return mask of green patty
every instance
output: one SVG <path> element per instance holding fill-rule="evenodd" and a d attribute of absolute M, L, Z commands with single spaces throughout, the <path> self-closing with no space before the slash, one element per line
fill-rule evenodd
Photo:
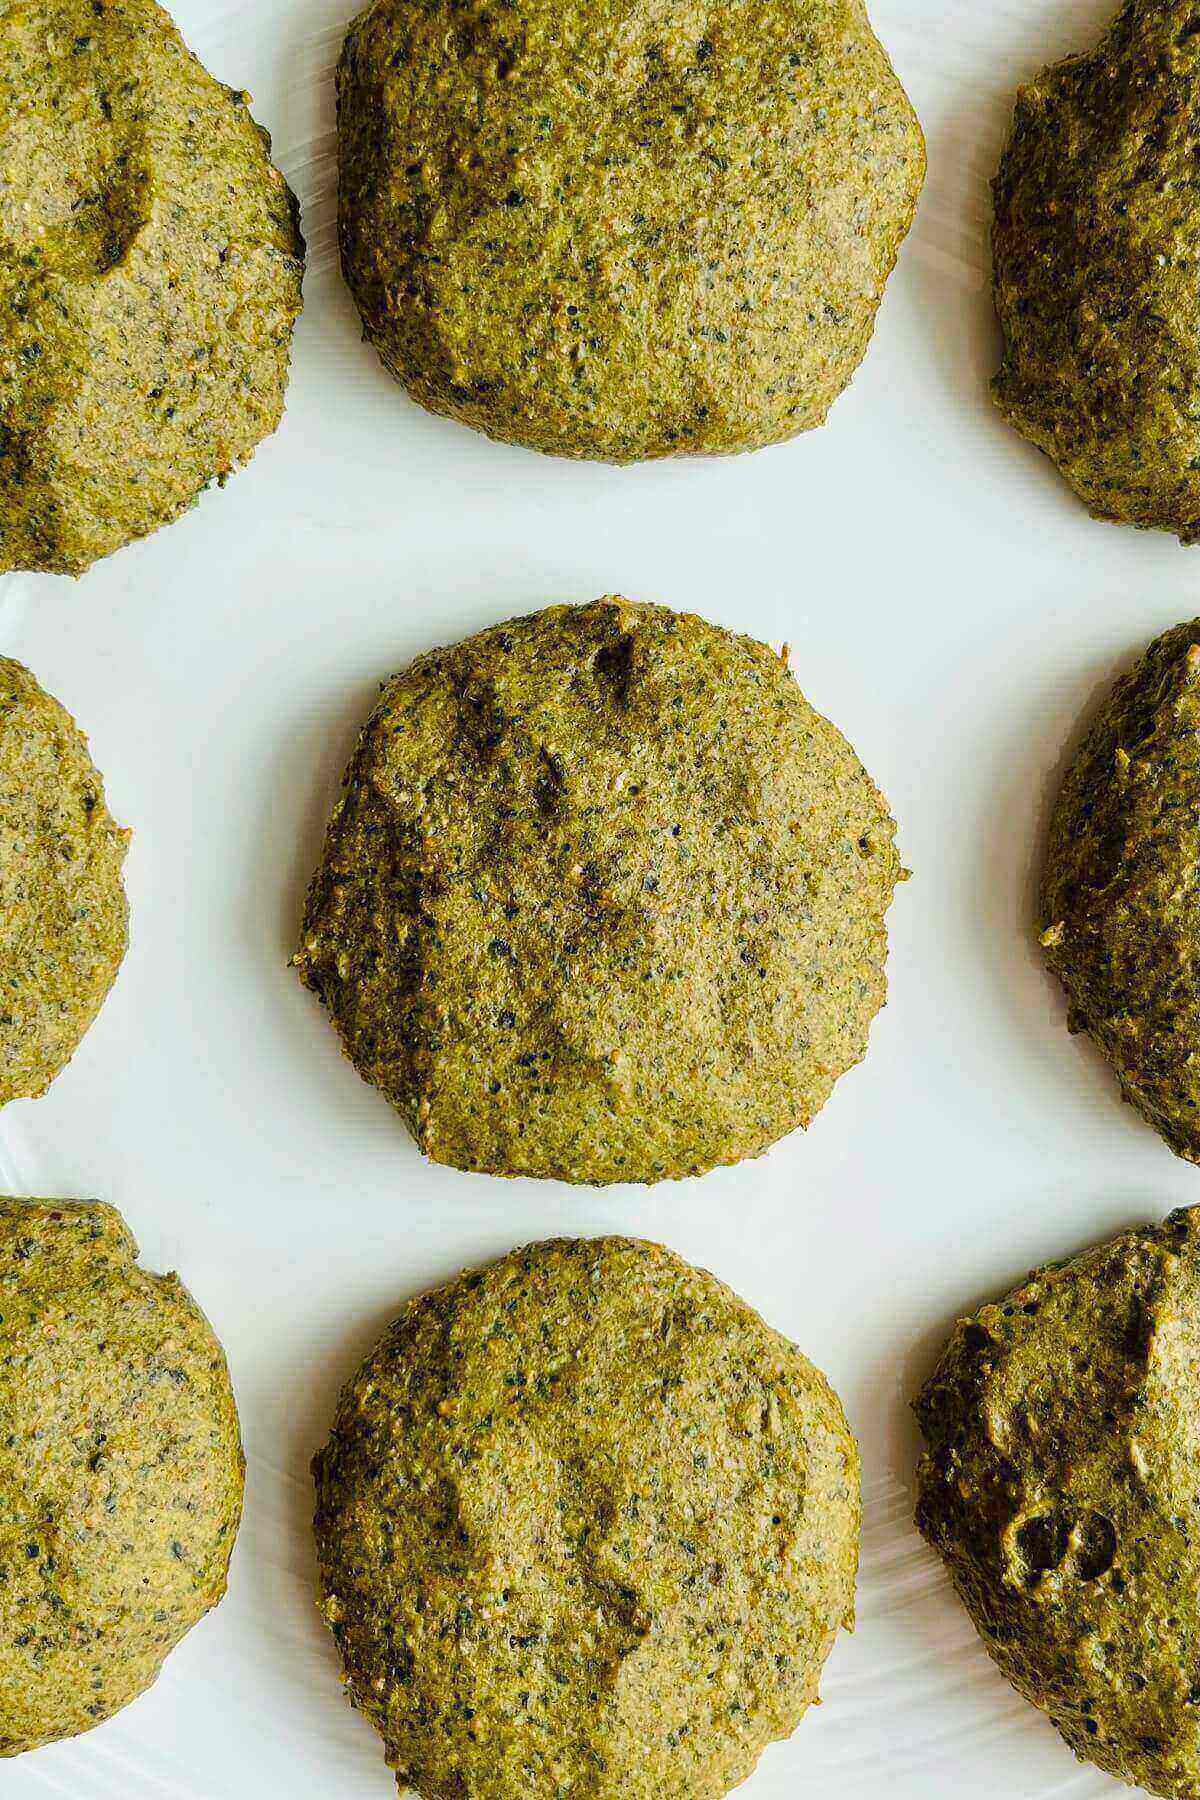
<path fill-rule="evenodd" d="M 187 50 L 171 20 L 152 0 L 9 0 L 0 10 L 0 567 L 80 574 L 96 559 L 176 518 L 214 477 L 222 481 L 277 426 L 282 411 L 292 330 L 299 309 L 303 251 L 294 198 L 269 160 L 269 142 L 250 117 L 246 98 L 213 79 Z"/>
<path fill-rule="evenodd" d="M 1196 1423 L 1200 1410 L 1200 1212 L 1191 1210 L 1038 1272 L 1012 1294 L 957 1326 L 916 1408 L 928 1447 L 918 1472 L 918 1527 L 946 1560 L 956 1588 L 995 1661 L 1023 1695 L 1045 1711 L 1077 1754 L 1133 1784 L 1172 1800 L 1192 1800 L 1200 1790 L 1200 1602 L 1200 1462 Z"/>
<path fill-rule="evenodd" d="M 838 1630 L 852 1620 L 860 1511 L 858 1454 L 836 1396 L 809 1362 L 724 1286 L 656 1245 L 613 1238 L 537 1244 L 409 1303 L 342 1394 L 330 1442 L 315 1463 L 322 1612 L 336 1637 L 352 1699 L 380 1730 L 399 1785 L 432 1800 L 714 1800 L 748 1776 L 766 1743 L 789 1734 L 816 1697 L 820 1671 Z"/>
<path fill-rule="evenodd" d="M 1200 108 L 1200 47 L 1194 0 L 1131 0 L 1095 50 L 1048 68 L 1018 96 L 1013 132 L 995 184 L 995 291 L 1005 356 L 994 386 L 999 406 L 1013 424 L 1053 460 L 1095 517 L 1176 532 L 1187 544 L 1200 538 L 1200 333 L 1195 246 L 1200 227 L 1194 120 Z"/>
<path fill-rule="evenodd" d="M 926 166 L 921 128 L 858 0 L 529 0 L 504 8 L 483 0 L 376 0 L 350 25 L 338 73 L 341 261 L 369 337 L 391 371 L 422 405 L 534 450 L 623 462 L 678 453 L 747 451 L 820 425 L 865 354 L 884 289 L 915 208 Z"/>
<path fill-rule="evenodd" d="M 129 835 L 116 825 L 105 803 L 102 781 L 89 756 L 86 741 L 67 712 L 17 662 L 0 657 L 0 1106 L 14 1098 L 40 1096 L 71 1057 L 114 982 L 127 946 L 128 914 L 121 876 Z"/>
<path fill-rule="evenodd" d="M 1125 1095 L 1179 1155 L 1200 1162 L 1200 624 L 1199 620 L 1171 629 L 1153 643 L 1131 673 L 1118 682 L 1068 771 L 1053 817 L 1043 882 L 1043 943 L 1049 964 L 1067 989 L 1072 1030 L 1087 1031 L 1114 1067 Z"/>
<path fill-rule="evenodd" d="M 818 1113 L 840 1074 L 864 1055 L 870 1022 L 885 998 L 886 912 L 901 872 L 886 804 L 841 734 L 810 707 L 777 654 L 689 615 L 613 599 L 533 613 L 421 658 L 387 685 L 360 738 L 309 895 L 297 967 L 325 1003 L 357 1068 L 400 1109 L 427 1156 L 462 1168 L 596 1183 L 682 1177 L 756 1154 Z"/>
<path fill-rule="evenodd" d="M 86 1731 L 126 1705 L 155 1680 L 165 1656 L 222 1595 L 242 1504 L 243 1465 L 236 1412 L 223 1353 L 208 1323 L 175 1276 L 153 1277 L 136 1266 L 136 1246 L 116 1211 L 108 1206 L 0 1199 L 0 1719 L 0 1757 Z"/>

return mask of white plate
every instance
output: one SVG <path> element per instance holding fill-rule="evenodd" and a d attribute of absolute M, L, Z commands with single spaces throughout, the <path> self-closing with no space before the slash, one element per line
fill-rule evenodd
<path fill-rule="evenodd" d="M 1017 80 L 1096 36 L 1111 0 L 875 0 L 872 14 L 927 127 L 930 181 L 865 365 L 824 431 L 748 458 L 606 470 L 505 449 L 411 407 L 363 344 L 333 261 L 331 72 L 352 0 L 178 0 L 179 23 L 212 71 L 249 89 L 302 202 L 312 255 L 285 425 L 245 471 L 176 526 L 96 567 L 82 582 L 13 577 L 0 587 L 0 645 L 32 668 L 88 731 L 117 816 L 136 830 L 128 868 L 134 943 L 118 985 L 76 1059 L 45 1099 L 10 1106 L 0 1118 L 0 1183 L 16 1194 L 107 1197 L 125 1211 L 151 1268 L 178 1267 L 228 1346 L 249 1454 L 248 1510 L 226 1603 L 187 1638 L 151 1694 L 90 1735 L 3 1765 L 4 1800 L 385 1800 L 392 1787 L 372 1731 L 342 1701 L 333 1649 L 313 1609 L 308 1459 L 325 1434 L 336 1388 L 404 1297 L 464 1264 L 550 1233 L 616 1230 L 656 1237 L 719 1273 L 802 1346 L 836 1382 L 864 1448 L 868 1503 L 858 1632 L 834 1651 L 822 1709 L 765 1757 L 748 1795 L 876 1800 L 1104 1800 L 1118 1785 L 1082 1766 L 994 1670 L 909 1520 L 916 1434 L 906 1408 L 953 1316 L 1047 1258 L 1200 1197 L 1200 1180 L 1123 1107 L 1095 1054 L 1073 1041 L 1031 941 L 1031 859 L 1051 781 L 1084 704 L 1155 632 L 1195 612 L 1200 561 L 1170 540 L 1093 524 L 1047 465 L 993 414 L 985 389 L 996 355 L 988 292 L 988 194 Z M 849 736 L 891 799 L 914 874 L 892 910 L 892 994 L 864 1066 L 845 1079 L 814 1128 L 756 1163 L 680 1186 L 598 1192 L 472 1177 L 423 1165 L 399 1122 L 343 1061 L 330 1026 L 286 966 L 337 778 L 377 683 L 419 651 L 519 611 L 614 590 L 691 609 L 767 640 L 790 642 L 802 688 Z"/>

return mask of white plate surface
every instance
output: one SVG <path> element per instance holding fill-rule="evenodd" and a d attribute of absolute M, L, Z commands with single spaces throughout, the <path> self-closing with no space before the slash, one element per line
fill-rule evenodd
<path fill-rule="evenodd" d="M 213 72 L 249 89 L 302 204 L 312 253 L 286 423 L 251 466 L 180 523 L 97 567 L 81 582 L 15 577 L 0 586 L 0 647 L 27 663 L 88 731 L 117 816 L 136 830 L 128 868 L 134 944 L 116 989 L 73 1064 L 43 1100 L 10 1105 L 0 1120 L 0 1185 L 16 1194 L 105 1197 L 123 1208 L 151 1268 L 177 1267 L 220 1331 L 234 1371 L 249 1457 L 248 1509 L 226 1603 L 188 1637 L 149 1696 L 86 1737 L 2 1765 L 3 1800 L 385 1800 L 392 1788 L 372 1732 L 343 1703 L 334 1655 L 313 1607 L 308 1458 L 323 1439 L 336 1389 L 404 1297 L 461 1266 L 539 1236 L 616 1230 L 657 1237 L 727 1280 L 828 1371 L 864 1447 L 867 1503 L 859 1630 L 833 1653 L 822 1708 L 766 1756 L 746 1792 L 756 1800 L 1102 1800 L 1119 1786 L 1080 1764 L 992 1668 L 910 1520 L 916 1434 L 906 1407 L 954 1316 L 1047 1258 L 1200 1197 L 1200 1180 L 1122 1105 L 1089 1047 L 1072 1040 L 1031 938 L 1031 864 L 1052 781 L 1083 709 L 1152 634 L 1196 612 L 1200 550 L 1091 522 L 1048 466 L 998 420 L 985 390 L 997 354 L 988 291 L 988 193 L 1017 81 L 1098 33 L 1110 0 L 875 0 L 872 14 L 927 127 L 931 177 L 865 365 L 824 431 L 748 458 L 612 469 L 563 463 L 500 446 L 410 406 L 364 345 L 334 262 L 331 73 L 352 0 L 177 0 L 180 25 Z M 653 1191 L 502 1183 L 423 1165 L 399 1122 L 341 1058 L 332 1030 L 286 966 L 337 778 L 377 683 L 420 651 L 517 612 L 614 591 L 686 608 L 791 648 L 802 688 L 847 733 L 894 806 L 913 877 L 892 910 L 891 996 L 865 1065 L 844 1080 L 815 1127 L 754 1164 Z"/>

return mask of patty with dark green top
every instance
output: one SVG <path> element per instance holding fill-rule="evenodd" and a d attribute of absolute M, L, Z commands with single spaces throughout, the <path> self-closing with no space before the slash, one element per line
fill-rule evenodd
<path fill-rule="evenodd" d="M 106 805 L 102 781 L 90 758 L 86 741 L 71 717 L 18 662 L 0 656 L 0 1106 L 15 1098 L 40 1096 L 67 1063 L 98 1012 L 115 979 L 128 945 L 128 912 L 121 874 L 130 836 L 115 823 Z"/>
<path fill-rule="evenodd" d="M 995 183 L 994 291 L 1005 347 L 994 395 L 1007 418 L 1054 462 L 1093 514 L 1101 519 L 1176 532 L 1186 544 L 1200 539 L 1200 338 L 1195 245 L 1200 226 L 1194 121 L 1200 109 L 1200 37 L 1194 0 L 1129 0 L 1095 50 L 1049 67 L 1018 96 L 1013 131 Z"/>
<path fill-rule="evenodd" d="M 886 913 L 901 872 L 889 810 L 844 737 L 808 705 L 783 660 L 765 646 L 688 615 L 612 598 L 581 607 L 551 607 L 424 656 L 386 685 L 355 750 L 309 894 L 297 968 L 325 1004 L 357 1069 L 399 1108 L 429 1158 L 465 1169 L 597 1183 L 683 1177 L 756 1154 L 818 1113 L 840 1075 L 864 1055 L 870 1023 L 885 998 Z"/>
<path fill-rule="evenodd" d="M 283 406 L 293 325 L 300 309 L 303 251 L 294 197 L 269 159 L 269 141 L 250 116 L 246 98 L 212 78 L 188 51 L 168 15 L 151 0 L 9 0 L 0 10 L 0 570 L 27 569 L 80 574 L 96 559 L 176 518 L 213 479 L 223 481 L 278 424 Z"/>
<path fill-rule="evenodd" d="M 1068 997 L 1070 1029 L 1087 1032 L 1116 1070 L 1124 1096 L 1149 1121 L 1178 1155 L 1200 1162 L 1200 619 L 1165 632 L 1115 686 L 1068 771 L 1052 819 L 1042 890 L 1043 948 Z"/>
<path fill-rule="evenodd" d="M 922 132 L 860 0 L 529 0 L 505 8 L 484 0 L 375 0 L 349 27 L 338 73 L 339 221 L 342 265 L 370 341 L 417 402 L 502 439 L 556 454 L 623 462 L 682 453 L 748 451 L 820 425 L 865 355 L 884 288 L 914 213 L 926 166 Z"/>
<path fill-rule="evenodd" d="M 838 1400 L 818 1370 L 726 1287 L 656 1244 L 611 1238 L 534 1244 L 409 1303 L 342 1393 L 329 1443 L 315 1461 L 321 1609 L 337 1641 L 351 1698 L 381 1733 L 398 1785 L 431 1800 L 715 1800 L 749 1775 L 765 1745 L 790 1734 L 817 1695 L 821 1670 L 839 1629 L 852 1623 L 860 1521 L 859 1456 Z"/>
<path fill-rule="evenodd" d="M 956 1587 L 995 1662 L 1023 1695 L 1046 1712 L 1078 1756 L 1166 1800 L 1193 1800 L 1200 1791 L 1200 1537 L 1200 1455 L 1196 1427 L 1200 1404 L 1200 1210 L 1174 1213 L 1163 1226 L 1132 1231 L 1072 1260 L 1039 1270 L 1014 1292 L 958 1324 L 916 1408 L 928 1448 L 918 1470 L 918 1527 L 945 1559 Z"/>
<path fill-rule="evenodd" d="M 208 1323 L 175 1275 L 157 1277 L 138 1268 L 136 1246 L 116 1210 L 102 1205 L 0 1199 L 0 1757 L 84 1732 L 128 1704 L 153 1683 L 168 1652 L 222 1596 L 242 1506 L 243 1464 L 237 1416 L 223 1352 Z"/>

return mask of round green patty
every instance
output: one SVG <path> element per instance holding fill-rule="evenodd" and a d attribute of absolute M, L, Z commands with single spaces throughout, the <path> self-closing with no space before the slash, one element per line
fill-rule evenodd
<path fill-rule="evenodd" d="M 808 705 L 777 654 L 692 616 L 612 599 L 533 613 L 421 658 L 387 685 L 360 738 L 310 892 L 297 962 L 302 979 L 325 1001 L 354 1065 L 400 1109 L 428 1157 L 466 1169 L 600 1183 L 681 1177 L 757 1154 L 820 1111 L 839 1075 L 864 1055 L 870 1022 L 885 998 L 886 914 L 900 871 L 887 807 L 843 737 Z"/>
<path fill-rule="evenodd" d="M 1187 543 L 1200 539 L 1200 333 L 1197 329 L 1195 244 L 1200 225 L 1193 121 L 1200 110 L 1200 45 L 1194 0 L 1130 0 L 1095 50 L 1050 67 L 1018 96 L 1013 132 L 995 184 L 995 293 L 1005 350 L 994 393 L 1008 420 L 1052 459 L 1095 517 L 1174 531 Z"/>
<path fill-rule="evenodd" d="M 860 1511 L 858 1454 L 836 1396 L 810 1363 L 722 1284 L 656 1245 L 616 1238 L 537 1244 L 409 1303 L 341 1395 L 330 1443 L 315 1461 L 321 1607 L 337 1641 L 352 1699 L 380 1730 L 399 1784 L 430 1800 L 673 1800 L 710 1800 L 744 1780 L 768 1742 L 789 1735 L 816 1696 L 820 1672 L 839 1628 L 852 1622 Z"/>
<path fill-rule="evenodd" d="M 623 462 L 678 453 L 752 450 L 821 424 L 866 352 L 885 284 L 912 219 L 926 166 L 921 129 L 859 0 L 527 0 L 507 9 L 483 0 L 376 0 L 350 25 L 338 73 L 341 262 L 372 344 L 417 401 L 499 438 L 558 454 Z"/>
<path fill-rule="evenodd" d="M 0 568 L 82 573 L 92 562 L 178 516 L 213 478 L 223 480 L 280 421 L 293 325 L 300 308 L 303 251 L 294 198 L 269 160 L 269 142 L 247 111 L 247 99 L 213 79 L 187 50 L 169 16 L 150 0 L 12 0 L 0 9 Z"/>
<path fill-rule="evenodd" d="M 136 1266 L 136 1246 L 116 1211 L 108 1206 L 0 1199 L 0 1735 L 0 1757 L 88 1730 L 126 1705 L 153 1682 L 167 1653 L 223 1594 L 242 1504 L 243 1466 L 237 1417 L 223 1353 L 208 1323 L 175 1276 L 154 1277 Z"/>
<path fill-rule="evenodd" d="M 928 1448 L 918 1470 L 918 1527 L 945 1559 L 957 1589 L 994 1660 L 1023 1695 L 1044 1710 L 1079 1757 L 1168 1800 L 1192 1800 L 1200 1790 L 1197 1651 L 1200 1646 L 1200 1463 L 1195 1446 L 1200 1401 L 1200 1212 L 1191 1210 L 1034 1274 L 1016 1291 L 957 1326 L 916 1408 Z"/>
<path fill-rule="evenodd" d="M 117 974 L 127 946 L 128 912 L 120 874 L 130 835 L 116 825 L 105 803 L 102 781 L 89 756 L 86 741 L 65 709 L 49 696 L 21 664 L 0 657 L 0 1106 L 15 1098 L 40 1096 L 68 1061 L 96 1015 Z"/>
<path fill-rule="evenodd" d="M 1052 820 L 1042 892 L 1044 952 L 1070 998 L 1070 1029 L 1088 1033 L 1115 1068 L 1125 1096 L 1181 1156 L 1200 1162 L 1200 624 L 1200 619 L 1165 632 L 1114 688 L 1066 775 Z"/>

